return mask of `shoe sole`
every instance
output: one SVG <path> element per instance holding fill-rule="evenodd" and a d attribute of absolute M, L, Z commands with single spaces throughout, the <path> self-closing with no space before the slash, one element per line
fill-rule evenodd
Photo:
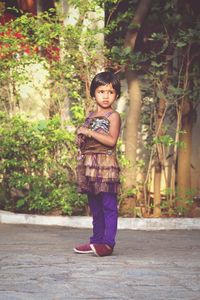
<path fill-rule="evenodd" d="M 78 250 L 76 248 L 72 249 L 75 250 L 73 251 L 79 254 L 86 254 L 93 253 L 93 250 L 84 251 Z"/>

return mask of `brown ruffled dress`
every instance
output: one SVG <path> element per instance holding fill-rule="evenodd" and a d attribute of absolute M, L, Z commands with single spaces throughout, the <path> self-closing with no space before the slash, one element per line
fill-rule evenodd
<path fill-rule="evenodd" d="M 119 189 L 119 173 L 120 169 L 116 157 L 116 147 L 107 146 L 103 144 L 92 138 L 87 137 L 82 135 L 83 136 L 79 136 L 79 151 L 77 169 L 77 173 L 78 193 L 90 193 L 97 194 L 101 192 L 118 193 Z M 105 134 L 109 133 L 110 122 L 108 118 L 112 112 L 110 112 L 100 117 L 92 117 L 92 113 L 87 117 L 83 126 L 92 130 Z"/>

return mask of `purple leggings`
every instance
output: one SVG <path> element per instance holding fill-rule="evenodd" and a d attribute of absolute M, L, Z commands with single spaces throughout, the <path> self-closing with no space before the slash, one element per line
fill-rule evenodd
<path fill-rule="evenodd" d="M 117 203 L 117 199 L 116 194 L 104 192 L 101 193 L 97 195 L 92 194 L 88 194 L 88 199 L 89 205 L 93 218 L 93 235 L 90 239 L 90 243 L 102 244 L 106 244 L 112 247 L 114 247 L 115 243 L 115 238 L 117 231 L 117 222 L 118 216 Z"/>

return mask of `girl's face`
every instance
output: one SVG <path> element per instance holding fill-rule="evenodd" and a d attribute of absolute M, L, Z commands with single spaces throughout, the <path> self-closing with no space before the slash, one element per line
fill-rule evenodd
<path fill-rule="evenodd" d="M 104 85 L 102 85 L 96 88 L 95 93 L 95 99 L 97 103 L 97 105 L 104 109 L 110 108 L 116 99 L 117 95 L 115 89 L 113 89 L 111 82 L 110 84 Z"/>

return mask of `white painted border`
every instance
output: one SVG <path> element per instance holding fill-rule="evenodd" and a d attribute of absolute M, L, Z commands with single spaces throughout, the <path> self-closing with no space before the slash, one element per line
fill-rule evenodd
<path fill-rule="evenodd" d="M 88 216 L 46 216 L 40 215 L 22 214 L 18 214 L 10 212 L 0 210 L 0 223 L 9 224 L 16 224 L 39 225 L 48 225 L 65 226 L 75 228 L 92 228 L 92 218 Z M 118 224 L 118 229 L 144 230 L 173 230 L 177 229 L 186 230 L 200 230 L 200 218 L 125 218 L 119 217 Z"/>

